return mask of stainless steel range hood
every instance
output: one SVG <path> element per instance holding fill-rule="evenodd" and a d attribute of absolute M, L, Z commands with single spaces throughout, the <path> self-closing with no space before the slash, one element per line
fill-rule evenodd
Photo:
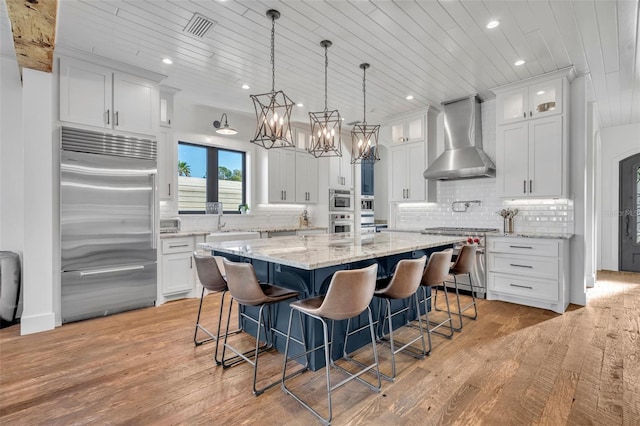
<path fill-rule="evenodd" d="M 423 174 L 425 179 L 451 180 L 486 177 L 495 177 L 495 165 L 482 148 L 482 135 L 480 101 L 476 94 L 466 98 L 443 103 L 445 116 L 444 120 L 445 142 L 445 150 L 427 169 Z"/>

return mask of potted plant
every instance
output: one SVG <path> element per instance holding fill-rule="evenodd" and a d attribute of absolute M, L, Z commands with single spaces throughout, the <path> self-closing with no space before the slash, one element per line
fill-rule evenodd
<path fill-rule="evenodd" d="M 241 214 L 245 214 L 248 212 L 249 208 L 248 204 L 244 203 L 238 206 L 238 209 Z"/>

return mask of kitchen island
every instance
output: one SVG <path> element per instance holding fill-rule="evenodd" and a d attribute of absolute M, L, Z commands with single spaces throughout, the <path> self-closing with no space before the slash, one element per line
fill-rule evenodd
<path fill-rule="evenodd" d="M 336 271 L 363 268 L 374 263 L 378 263 L 378 279 L 383 280 L 391 276 L 398 261 L 407 258 L 415 258 L 448 248 L 465 238 L 457 236 L 425 235 L 417 233 L 393 232 L 367 234 L 345 233 L 284 237 L 269 239 L 200 244 L 201 249 L 211 250 L 213 254 L 226 257 L 232 261 L 252 263 L 259 280 L 301 292 L 301 298 L 305 298 L 325 294 L 332 276 Z M 322 332 L 319 322 L 306 319 L 305 325 L 307 345 L 316 345 L 322 341 Z M 333 351 L 333 356 L 337 358 L 342 354 L 342 343 L 346 321 L 337 322 Z M 285 308 L 286 304 L 281 304 L 274 314 L 276 327 L 281 330 L 285 330 L 288 322 L 289 308 Z M 369 342 L 365 332 L 361 335 L 349 339 L 349 352 Z M 310 359 L 310 368 L 315 369 L 320 368 L 325 364 L 322 353 L 315 353 Z M 366 320 L 366 313 L 352 322 L 352 327 L 359 327 Z M 284 339 L 276 337 L 276 346 L 280 351 L 284 351 Z M 393 310 L 405 305 L 407 300 L 394 300 Z M 245 308 L 244 312 L 257 318 L 257 309 Z M 409 319 L 400 315 L 394 319 L 400 323 L 405 323 Z M 378 304 L 373 302 L 374 318 L 377 314 Z M 241 325 L 251 332 L 251 324 L 248 322 Z M 295 329 L 294 333 L 299 336 L 301 331 Z M 293 353 L 298 352 L 292 345 Z"/>

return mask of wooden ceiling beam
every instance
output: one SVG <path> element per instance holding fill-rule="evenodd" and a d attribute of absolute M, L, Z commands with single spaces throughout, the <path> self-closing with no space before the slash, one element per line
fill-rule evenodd
<path fill-rule="evenodd" d="M 21 74 L 23 67 L 51 73 L 53 68 L 53 53 L 55 44 L 56 21 L 58 5 L 58 0 L 6 0 L 8 15 L 10 19 L 16 54 Z"/>

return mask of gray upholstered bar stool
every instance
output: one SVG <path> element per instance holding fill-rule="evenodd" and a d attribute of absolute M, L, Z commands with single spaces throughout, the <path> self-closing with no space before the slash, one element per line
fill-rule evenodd
<path fill-rule="evenodd" d="M 354 270 L 341 270 L 334 273 L 325 296 L 319 296 L 291 303 L 287 341 L 285 348 L 285 359 L 282 375 L 282 389 L 309 410 L 325 424 L 330 424 L 332 419 L 332 392 L 353 379 L 358 380 L 373 390 L 380 391 L 381 385 L 375 335 L 371 310 L 369 306 L 372 300 L 376 285 L 377 271 L 377 263 L 365 268 Z M 373 364 L 365 365 L 356 373 L 350 372 L 334 363 L 332 356 L 333 330 L 335 321 L 350 319 L 357 317 L 366 310 L 368 317 L 374 360 Z M 287 361 L 302 357 L 320 349 L 324 349 L 325 357 L 326 383 L 326 390 L 328 401 L 328 416 L 324 417 L 286 386 L 286 369 Z M 323 327 L 323 344 L 290 358 L 288 356 L 291 337 L 291 326 L 294 312 L 298 312 L 301 318 L 303 314 L 321 322 Z M 332 386 L 331 381 L 331 366 L 348 375 L 346 379 Z M 377 385 L 373 385 L 359 376 L 370 370 L 375 370 L 377 378 Z M 329 330 L 328 321 L 332 322 L 331 341 L 329 337 Z M 350 322 L 348 320 L 345 338 L 345 346 Z"/>
<path fill-rule="evenodd" d="M 217 356 L 218 354 L 219 340 L 225 336 L 220 334 L 221 324 L 225 298 L 228 289 L 224 270 L 223 257 L 217 256 L 202 256 L 194 252 L 193 255 L 199 280 L 203 287 L 195 326 L 194 337 L 194 344 L 198 346 L 211 341 L 216 341 L 214 359 L 217 365 L 221 363 Z M 203 302 L 205 297 L 205 292 L 212 293 L 222 293 L 218 315 L 217 333 L 214 333 L 203 326 L 200 322 Z M 198 341 L 198 332 L 199 330 L 209 337 Z M 229 333 L 235 334 L 242 330 L 235 330 Z"/>
<path fill-rule="evenodd" d="M 385 379 L 393 381 L 396 376 L 396 371 L 395 354 L 405 351 L 417 358 L 422 359 L 427 355 L 421 317 L 422 316 L 418 315 L 419 335 L 406 343 L 397 342 L 394 338 L 393 321 L 394 316 L 407 312 L 411 309 L 410 304 L 402 309 L 392 312 L 391 307 L 391 300 L 396 299 L 403 299 L 412 298 L 415 304 L 416 312 L 419 312 L 418 293 L 426 261 L 426 255 L 416 259 L 403 259 L 398 262 L 394 273 L 388 284 L 383 288 L 376 290 L 374 294 L 378 297 L 381 303 L 385 302 L 384 312 L 380 305 L 378 320 L 379 327 L 381 326 L 381 336 L 384 336 L 384 327 L 387 323 L 389 332 L 388 337 L 391 353 L 391 375 L 381 374 Z M 421 341 L 422 351 L 418 353 L 411 345 L 417 341 Z M 401 347 L 395 347 L 397 343 Z"/>
<path fill-rule="evenodd" d="M 476 321 L 478 315 L 477 308 L 474 283 L 471 277 L 471 272 L 475 261 L 477 245 L 468 245 L 463 245 L 455 261 L 451 265 L 449 273 L 454 281 L 450 281 L 448 276 L 447 282 L 453 282 L 456 294 L 457 311 L 451 313 L 458 315 L 458 326 L 453 328 L 456 331 L 461 331 L 463 327 L 463 316 Z M 471 291 L 472 302 L 462 307 L 461 306 L 457 275 L 467 275 Z M 473 307 L 474 311 L 474 315 L 465 315 L 464 312 Z M 436 290 L 436 296 L 434 304 L 437 306 L 437 287 Z"/>
<path fill-rule="evenodd" d="M 222 351 L 222 367 L 226 368 L 245 361 L 253 366 L 253 393 L 257 396 L 261 394 L 266 390 L 280 383 L 279 379 L 260 389 L 256 389 L 259 354 L 274 347 L 274 332 L 286 337 L 285 333 L 275 328 L 271 310 L 271 306 L 280 302 L 299 296 L 299 292 L 270 284 L 260 283 L 257 278 L 252 264 L 248 263 L 234 262 L 224 259 L 228 289 L 232 296 L 227 322 L 227 326 Z M 244 313 L 240 312 L 240 317 L 256 324 L 255 349 L 243 352 L 235 348 L 228 342 L 231 307 L 235 300 L 239 305 L 259 307 L 258 321 Z M 237 355 L 227 359 L 225 355 L 227 348 Z M 260 347 L 260 334 L 264 329 L 265 344 Z M 306 363 L 303 368 L 292 374 L 298 374 L 306 369 Z"/>
<path fill-rule="evenodd" d="M 454 332 L 446 287 L 444 283 L 448 275 L 451 264 L 452 250 L 448 249 L 440 252 L 436 252 L 431 254 L 421 280 L 422 296 L 421 302 L 425 307 L 425 315 L 429 352 L 430 353 L 432 349 L 432 341 L 431 337 L 433 333 L 439 334 L 450 339 L 453 336 Z M 438 323 L 429 321 L 428 306 L 427 302 L 433 300 L 433 291 L 428 298 L 426 295 L 426 287 L 436 288 L 434 287 L 442 287 L 444 291 L 447 309 L 447 318 Z M 447 334 L 437 331 L 441 327 L 445 326 L 448 322 L 449 333 Z"/>

